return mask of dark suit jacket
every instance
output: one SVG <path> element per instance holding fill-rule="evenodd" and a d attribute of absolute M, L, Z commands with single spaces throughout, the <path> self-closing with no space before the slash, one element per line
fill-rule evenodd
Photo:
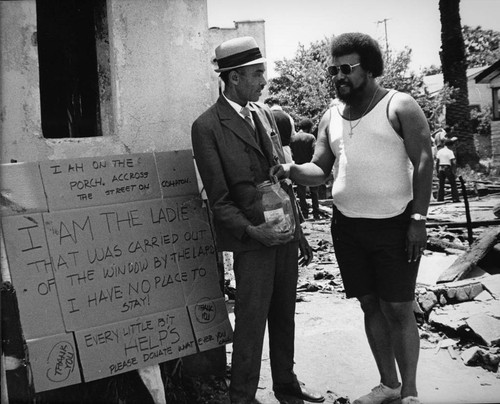
<path fill-rule="evenodd" d="M 264 248 L 262 244 L 247 236 L 245 230 L 248 225 L 257 225 L 264 222 L 260 196 L 255 186 L 260 183 L 269 179 L 269 168 L 280 161 L 281 145 L 278 130 L 270 109 L 262 103 L 250 103 L 249 107 L 257 127 L 258 139 L 251 127 L 231 106 L 221 94 L 216 103 L 195 120 L 192 126 L 191 138 L 196 163 L 208 198 L 214 221 L 218 249 L 226 251 L 243 251 Z M 301 229 L 296 215 L 296 240 Z M 294 199 L 292 190 L 290 186 L 287 193 Z"/>

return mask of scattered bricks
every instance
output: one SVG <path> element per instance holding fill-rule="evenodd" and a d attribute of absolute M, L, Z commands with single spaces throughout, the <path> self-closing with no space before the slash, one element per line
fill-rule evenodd
<path fill-rule="evenodd" d="M 448 303 L 447 300 L 443 294 L 441 294 L 439 298 L 439 302 L 441 306 L 445 306 Z"/>
<path fill-rule="evenodd" d="M 433 292 L 429 291 L 423 294 L 418 296 L 417 300 L 420 305 L 422 309 L 425 313 L 429 312 L 438 302 L 436 295 Z"/>
<path fill-rule="evenodd" d="M 500 346 L 500 319 L 483 313 L 479 313 L 471 316 L 468 318 L 466 320 L 467 325 L 471 328 L 473 332 L 483 339 L 485 343 L 489 346 Z"/>
<path fill-rule="evenodd" d="M 326 280 L 334 279 L 335 277 L 333 274 L 327 271 L 319 271 L 314 274 L 314 279 L 317 280 L 325 279 Z"/>

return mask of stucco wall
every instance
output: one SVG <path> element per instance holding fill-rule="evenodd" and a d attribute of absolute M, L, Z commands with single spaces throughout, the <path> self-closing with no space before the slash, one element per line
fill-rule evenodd
<path fill-rule="evenodd" d="M 51 159 L 185 149 L 191 148 L 190 129 L 193 120 L 214 102 L 217 96 L 217 76 L 210 62 L 216 45 L 222 40 L 237 36 L 253 35 L 264 49 L 264 23 L 243 23 L 219 36 L 208 28 L 207 7 L 206 0 L 152 0 L 145 2 L 138 0 L 107 0 L 107 13 L 110 53 L 111 103 L 111 117 L 106 117 L 106 129 L 103 137 L 64 139 L 44 139 L 41 127 L 38 57 L 36 38 L 36 0 L 0 1 L 0 120 L 1 150 L 0 163 L 8 163 L 13 159 L 19 161 L 35 161 Z"/>

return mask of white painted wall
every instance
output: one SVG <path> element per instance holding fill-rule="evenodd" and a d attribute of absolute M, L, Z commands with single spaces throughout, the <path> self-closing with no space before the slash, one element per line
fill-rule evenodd
<path fill-rule="evenodd" d="M 217 34 L 208 29 L 207 7 L 206 0 L 107 0 L 107 7 L 110 50 L 111 90 L 111 117 L 107 117 L 105 136 L 100 137 L 63 139 L 45 139 L 42 132 L 40 108 L 38 57 L 36 42 L 36 0 L 0 1 L 0 163 L 7 163 L 14 159 L 18 162 L 127 153 L 191 149 L 190 130 L 192 121 L 215 101 L 218 95 L 218 79 L 211 61 L 216 46 L 223 40 L 238 36 L 253 35 L 261 47 L 265 48 L 264 22 L 244 22 Z"/>

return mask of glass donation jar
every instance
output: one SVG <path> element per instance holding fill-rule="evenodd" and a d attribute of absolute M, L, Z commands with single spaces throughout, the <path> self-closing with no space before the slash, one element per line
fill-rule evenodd
<path fill-rule="evenodd" d="M 281 187 L 280 182 L 273 183 L 270 181 L 266 181 L 256 186 L 261 195 L 263 211 L 266 222 L 271 222 L 277 219 L 279 219 L 275 226 L 278 231 L 286 232 L 287 231 L 295 231 L 295 221 L 291 202 L 289 196 Z"/>

